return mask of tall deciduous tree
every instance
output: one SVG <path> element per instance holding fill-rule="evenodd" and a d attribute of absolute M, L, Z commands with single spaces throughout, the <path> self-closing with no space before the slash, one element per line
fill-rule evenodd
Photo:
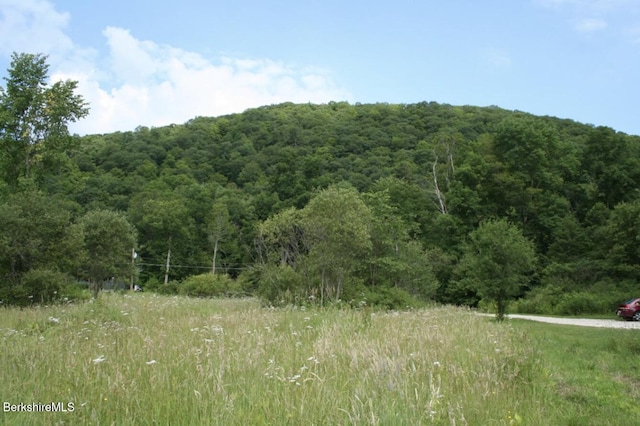
<path fill-rule="evenodd" d="M 345 283 L 358 263 L 371 249 L 371 212 L 364 202 L 355 188 L 336 185 L 322 191 L 312 199 L 303 210 L 303 226 L 309 247 L 309 261 L 320 277 L 320 294 L 321 300 L 339 300 Z"/>
<path fill-rule="evenodd" d="M 127 276 L 132 273 L 131 254 L 132 248 L 136 246 L 137 234 L 135 229 L 121 213 L 105 210 L 95 210 L 89 212 L 78 222 L 84 236 L 84 246 L 86 254 L 83 270 L 89 280 L 94 299 L 98 296 L 102 282 L 110 277 Z"/>
<path fill-rule="evenodd" d="M 0 88 L 0 158 L 5 181 L 12 187 L 17 187 L 20 179 L 33 179 L 35 170 L 43 171 L 49 165 L 56 162 L 68 149 L 71 139 L 67 125 L 87 115 L 88 111 L 87 104 L 80 95 L 74 94 L 78 82 L 69 80 L 56 82 L 49 86 L 47 81 L 49 66 L 46 61 L 47 57 L 41 54 L 14 53 L 6 81 L 6 88 Z"/>
<path fill-rule="evenodd" d="M 216 262 L 220 244 L 229 234 L 232 226 L 229 219 L 229 212 L 226 204 L 222 201 L 216 201 L 213 205 L 207 221 L 207 232 L 209 241 L 213 250 L 212 263 L 212 274 L 216 274 Z"/>
<path fill-rule="evenodd" d="M 278 213 L 259 224 L 258 229 L 259 236 L 258 241 L 259 254 L 265 263 L 273 263 L 275 257 L 282 266 L 288 265 L 295 268 L 298 261 L 305 252 L 305 247 L 304 232 L 301 222 L 301 211 L 291 207 Z"/>
<path fill-rule="evenodd" d="M 30 297 L 31 302 L 45 302 L 54 298 L 66 274 L 75 270 L 79 266 L 82 250 L 82 235 L 71 225 L 73 205 L 56 197 L 45 196 L 37 192 L 24 192 L 8 197 L 7 201 L 0 203 L 0 299 L 6 304 L 23 304 L 28 301 L 23 298 Z"/>
<path fill-rule="evenodd" d="M 536 257 L 533 244 L 523 236 L 519 229 L 502 219 L 484 222 L 475 230 L 470 233 L 470 242 L 460 265 L 462 275 L 464 280 L 473 282 L 479 294 L 484 298 L 495 302 L 497 306 L 497 320 L 503 320 L 505 314 L 508 301 L 521 293 L 524 285 L 526 285 L 535 266 Z"/>

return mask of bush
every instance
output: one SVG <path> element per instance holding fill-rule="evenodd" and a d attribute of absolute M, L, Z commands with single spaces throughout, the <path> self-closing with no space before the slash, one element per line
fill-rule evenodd
<path fill-rule="evenodd" d="M 527 293 L 526 297 L 518 300 L 513 303 L 511 307 L 513 312 L 528 314 L 554 314 L 556 306 L 565 293 L 565 291 L 560 287 L 553 285 L 546 285 L 548 286 L 538 287 Z"/>
<path fill-rule="evenodd" d="M 162 282 L 155 276 L 152 276 L 147 279 L 142 286 L 143 291 L 154 292 L 158 294 L 167 295 L 177 295 L 180 284 L 178 281 L 172 280 L 165 284 Z"/>
<path fill-rule="evenodd" d="M 602 313 L 610 312 L 609 311 L 607 304 L 599 295 L 586 292 L 571 292 L 563 295 L 560 299 L 553 312 L 558 315 L 576 315 Z"/>
<path fill-rule="evenodd" d="M 0 299 L 4 305 L 11 305 L 24 306 L 37 303 L 50 303 L 57 299 L 62 297 L 62 290 L 67 284 L 70 278 L 65 274 L 57 271 L 46 269 L 33 269 L 22 274 L 17 281 L 4 281 L 0 286 Z"/>
<path fill-rule="evenodd" d="M 618 303 L 635 296 L 634 290 L 624 290 L 636 287 L 625 283 L 620 284 L 619 288 L 613 291 L 614 285 L 607 283 L 607 285 L 596 286 L 580 291 L 569 291 L 558 286 L 552 285 L 537 288 L 528 293 L 526 297 L 513 303 L 513 312 L 532 314 L 563 315 L 587 315 L 612 313 Z"/>
<path fill-rule="evenodd" d="M 86 287 L 74 281 L 75 282 L 67 282 L 62 288 L 60 292 L 60 300 L 65 302 L 72 301 L 82 301 L 90 299 L 91 295 Z"/>
<path fill-rule="evenodd" d="M 301 275 L 288 265 L 263 265 L 255 269 L 257 270 L 255 276 L 258 280 L 257 293 L 263 301 L 271 305 L 278 305 L 301 304 L 306 302 L 308 295 L 304 288 L 304 281 Z"/>
<path fill-rule="evenodd" d="M 184 295 L 198 297 L 213 297 L 234 295 L 240 293 L 241 289 L 234 280 L 225 274 L 216 274 L 207 273 L 188 277 L 178 286 L 178 293 Z"/>
<path fill-rule="evenodd" d="M 380 286 L 368 288 L 365 293 L 365 300 L 368 305 L 390 309 L 395 309 L 400 310 L 410 308 L 419 307 L 421 304 L 416 298 L 412 297 L 410 293 L 403 289 L 394 287 Z"/>

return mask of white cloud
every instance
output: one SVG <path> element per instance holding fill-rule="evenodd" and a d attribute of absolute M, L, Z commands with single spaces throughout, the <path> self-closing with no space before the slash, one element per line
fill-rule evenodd
<path fill-rule="evenodd" d="M 241 59 L 225 57 L 216 62 L 204 58 L 199 54 L 152 42 L 138 40 L 125 29 L 109 27 L 104 32 L 109 48 L 106 72 L 58 73 L 55 78 L 71 78 L 79 81 L 79 91 L 91 105 L 90 115 L 72 127 L 72 131 L 80 133 L 100 133 L 118 130 L 131 130 L 138 126 L 158 126 L 184 122 L 196 116 L 214 116 L 242 111 L 248 108 L 288 101 L 295 102 L 327 102 L 333 100 L 344 100 L 350 96 L 347 92 L 335 86 L 329 73 L 319 69 L 300 68 L 268 59 Z"/>
<path fill-rule="evenodd" d="M 212 59 L 175 47 L 135 38 L 128 30 L 108 26 L 103 32 L 108 50 L 100 56 L 95 48 L 81 47 L 67 36 L 65 29 L 71 19 L 69 14 L 58 12 L 50 2 L 43 0 L 0 0 L 0 55 L 8 56 L 12 51 L 41 52 L 50 55 L 52 80 L 71 79 L 79 81 L 78 92 L 91 104 L 89 117 L 71 125 L 71 131 L 81 134 L 131 130 L 138 126 L 158 126 L 184 122 L 197 116 L 214 116 L 243 111 L 248 108 L 288 101 L 321 103 L 333 100 L 346 100 L 350 98 L 349 93 L 336 86 L 330 73 L 325 70 L 292 65 L 269 59 L 252 59 L 227 57 Z"/>
<path fill-rule="evenodd" d="M 0 50 L 0 54 L 7 55 L 14 51 L 19 52 L 38 52 L 47 53 L 53 56 L 61 55 L 71 49 L 73 44 L 70 38 L 63 32 L 70 19 L 69 14 L 56 11 L 52 4 L 44 0 L 0 0 Z"/>

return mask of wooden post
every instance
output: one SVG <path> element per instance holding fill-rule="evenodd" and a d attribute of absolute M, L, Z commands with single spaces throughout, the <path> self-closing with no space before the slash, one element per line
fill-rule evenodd
<path fill-rule="evenodd" d="M 165 285 L 168 284 L 168 280 L 170 267 L 170 263 L 171 249 L 169 248 L 167 256 L 166 265 L 165 275 L 164 282 Z"/>
<path fill-rule="evenodd" d="M 136 258 L 135 248 L 132 248 L 131 257 L 131 266 L 130 287 L 130 291 L 134 291 L 134 282 L 135 262 L 135 256 Z"/>

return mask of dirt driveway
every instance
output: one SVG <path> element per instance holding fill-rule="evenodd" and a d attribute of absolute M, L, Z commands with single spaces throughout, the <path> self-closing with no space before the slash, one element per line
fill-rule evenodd
<path fill-rule="evenodd" d="M 557 324 L 583 326 L 588 327 L 611 328 L 634 329 L 640 329 L 640 322 L 630 321 L 625 321 L 617 319 L 592 319 L 570 318 L 564 318 L 548 317 L 529 315 L 511 314 L 506 317 L 508 319 L 522 319 Z"/>

